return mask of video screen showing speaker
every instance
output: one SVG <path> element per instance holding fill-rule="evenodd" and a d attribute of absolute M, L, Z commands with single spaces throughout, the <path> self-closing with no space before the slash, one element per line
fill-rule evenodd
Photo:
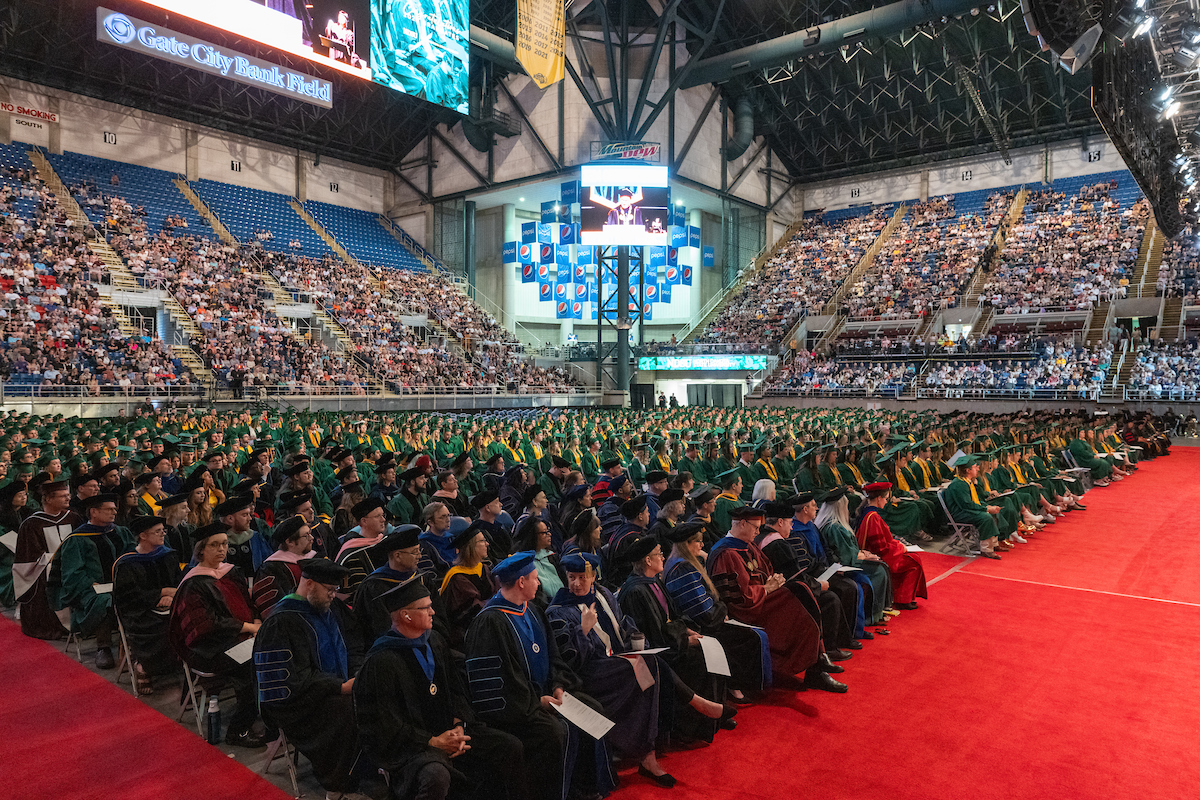
<path fill-rule="evenodd" d="M 146 3 L 283 51 L 463 113 L 468 113 L 469 0 L 141 0 Z"/>
<path fill-rule="evenodd" d="M 667 246 L 669 242 L 669 202 L 668 171 L 666 167 L 641 165 L 608 165 L 592 164 L 581 167 L 580 226 L 580 243 L 584 245 L 617 246 Z"/>
<path fill-rule="evenodd" d="M 151 0 L 141 0 L 146 3 L 324 65 L 333 67 L 365 79 L 371 79 L 371 0 L 265 0 Z"/>

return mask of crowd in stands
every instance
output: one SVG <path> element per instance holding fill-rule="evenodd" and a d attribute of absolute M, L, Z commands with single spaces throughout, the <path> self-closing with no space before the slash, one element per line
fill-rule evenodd
<path fill-rule="evenodd" d="M 850 391 L 855 394 L 876 395 L 894 394 L 910 384 L 916 375 L 918 364 L 911 362 L 870 362 L 856 361 L 848 362 L 835 359 L 824 359 L 808 354 L 800 354 L 793 360 L 779 369 L 769 380 L 765 389 L 769 392 L 773 390 L 786 393 L 817 394 L 827 391 Z"/>
<path fill-rule="evenodd" d="M 961 333 L 955 338 L 944 332 L 932 332 L 926 335 L 908 334 L 874 334 L 863 337 L 838 337 L 833 346 L 833 353 L 839 357 L 885 355 L 925 355 L 983 353 L 1027 352 L 1033 349 L 1036 338 L 1031 334 L 1008 333 L 1004 334 L 990 333 L 981 338 Z"/>
<path fill-rule="evenodd" d="M 738 293 L 696 339 L 700 342 L 741 343 L 749 345 L 777 344 L 802 315 L 819 313 L 823 305 L 829 301 L 888 222 L 894 211 L 894 206 L 878 206 L 859 216 L 838 218 L 829 222 L 823 213 L 804 218 L 799 230 L 755 275 L 748 279 Z"/>
<path fill-rule="evenodd" d="M 1012 314 L 1056 310 L 1085 310 L 1100 300 L 1111 300 L 1126 296 L 1148 215 L 1148 206 L 1144 198 L 1125 208 L 1113 195 L 1119 184 L 1114 180 L 1084 186 L 1072 196 L 1050 188 L 1029 193 L 1025 207 L 1025 218 L 1011 229 L 994 270 L 982 286 L 981 299 L 1001 313 Z"/>
<path fill-rule="evenodd" d="M 240 395 L 249 387 L 301 393 L 366 393 L 374 377 L 401 391 L 419 387 L 458 388 L 493 385 L 518 390 L 543 387 L 562 392 L 577 384 L 563 368 L 540 368 L 516 355 L 520 345 L 487 312 L 452 289 L 440 277 L 424 272 L 387 270 L 381 274 L 385 291 L 365 267 L 268 251 L 261 244 L 274 238 L 270 229 L 256 229 L 252 243 L 236 247 L 185 234 L 187 221 L 169 216 L 161 232 L 148 231 L 144 210 L 84 181 L 70 187 L 80 205 L 105 207 L 108 228 L 115 233 L 113 244 L 142 286 L 169 290 L 203 331 L 203 339 L 191 343 L 206 365 Z M 345 331 L 355 348 L 352 357 L 332 349 L 315 336 L 301 336 L 267 306 L 271 293 L 261 275 L 268 271 L 302 302 L 314 302 L 328 312 Z M 403 314 L 432 315 L 475 356 L 472 362 L 428 341 L 398 320 Z"/>
<path fill-rule="evenodd" d="M 1181 235 L 1167 242 L 1162 254 L 1156 287 L 1158 296 L 1180 297 L 1184 298 L 1184 305 L 1195 305 L 1200 303 L 1200 284 L 1197 280 L 1200 263 L 1200 249 L 1189 225 Z"/>
<path fill-rule="evenodd" d="M 1194 337 L 1185 342 L 1168 343 L 1158 342 L 1143 343 L 1136 352 L 1136 359 L 1126 385 L 1131 397 L 1138 398 L 1181 400 L 1194 401 L 1200 398 L 1200 345 Z"/>
<path fill-rule="evenodd" d="M 964 291 L 1012 198 L 1012 192 L 997 192 L 988 198 L 981 213 L 956 214 L 953 195 L 913 204 L 903 220 L 877 255 L 871 268 L 847 294 L 842 309 L 853 319 L 910 319 L 955 306 L 958 298 Z"/>
<path fill-rule="evenodd" d="M 1068 336 L 1037 340 L 1009 335 L 1003 341 L 1004 350 L 959 349 L 958 344 L 943 336 L 945 347 L 924 351 L 883 351 L 878 354 L 923 355 L 930 356 L 980 352 L 1033 352 L 1032 357 L 970 361 L 935 361 L 923 366 L 917 359 L 899 362 L 856 360 L 829 358 L 803 353 L 770 376 L 764 390 L 785 393 L 820 393 L 827 390 L 852 390 L 870 395 L 889 395 L 912 384 L 929 390 L 980 389 L 1017 393 L 1030 390 L 1078 391 L 1089 397 L 1101 388 L 1113 358 L 1113 344 L 1106 342 L 1093 349 L 1077 344 Z"/>
<path fill-rule="evenodd" d="M 0 336 L 3 355 L 0 371 L 8 382 L 28 386 L 41 396 L 124 394 L 146 394 L 169 387 L 184 391 L 195 383 L 192 374 L 176 362 L 162 342 L 148 337 L 126 335 L 108 310 L 101 305 L 95 281 L 104 270 L 101 260 L 89 250 L 83 231 L 73 227 L 51 191 L 29 170 L 0 167 L 0 272 Z M 25 201 L 25 213 L 16 210 L 18 200 Z"/>

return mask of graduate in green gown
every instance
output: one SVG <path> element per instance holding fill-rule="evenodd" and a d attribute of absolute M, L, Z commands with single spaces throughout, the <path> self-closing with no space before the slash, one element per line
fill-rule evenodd
<path fill-rule="evenodd" d="M 1000 535 L 995 517 L 1002 510 L 996 505 L 990 505 L 982 501 L 975 483 L 980 473 L 979 458 L 973 454 L 960 457 L 955 465 L 957 476 L 943 492 L 942 496 L 953 519 L 957 522 L 973 525 L 977 528 L 981 556 L 997 560 L 1000 556 L 994 551 Z"/>

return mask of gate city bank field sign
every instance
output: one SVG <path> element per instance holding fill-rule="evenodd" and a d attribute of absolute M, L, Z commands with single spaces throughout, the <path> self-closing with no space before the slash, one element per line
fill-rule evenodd
<path fill-rule="evenodd" d="M 101 7 L 97 7 L 97 37 L 99 41 L 165 60 L 326 108 L 332 108 L 332 85 L 329 81 L 313 77 L 156 25 Z"/>

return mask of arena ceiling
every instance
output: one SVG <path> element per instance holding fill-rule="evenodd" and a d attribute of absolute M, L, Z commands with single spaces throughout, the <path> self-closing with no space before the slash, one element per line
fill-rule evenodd
<path fill-rule="evenodd" d="M 1026 33 L 1018 0 L 981 2 L 977 14 L 945 19 L 889 36 L 867 38 L 862 44 L 739 75 L 721 85 L 727 103 L 751 99 L 756 134 L 767 136 L 784 169 L 799 182 L 1101 134 L 1090 104 L 1090 69 L 1071 77 Z M 375 167 L 396 168 L 438 123 L 453 124 L 456 114 L 362 81 L 339 81 L 339 100 L 331 112 L 96 42 L 94 0 L 22 0 L 4 3 L 0 15 L 0 72 L 10 76 Z M 646 42 L 667 19 L 697 62 L 884 4 L 858 0 L 576 0 L 568 4 L 568 19 L 578 38 L 593 38 L 608 25 Z M 511 40 L 515 24 L 515 0 L 472 0 L 472 23 Z M 314 66 L 176 17 L 172 27 L 310 72 Z M 163 24 L 165 15 L 143 4 L 111 0 L 104 4 Z M 612 109 L 612 98 L 602 98 L 599 82 L 595 101 Z M 636 104 L 626 96 L 625 115 Z"/>

